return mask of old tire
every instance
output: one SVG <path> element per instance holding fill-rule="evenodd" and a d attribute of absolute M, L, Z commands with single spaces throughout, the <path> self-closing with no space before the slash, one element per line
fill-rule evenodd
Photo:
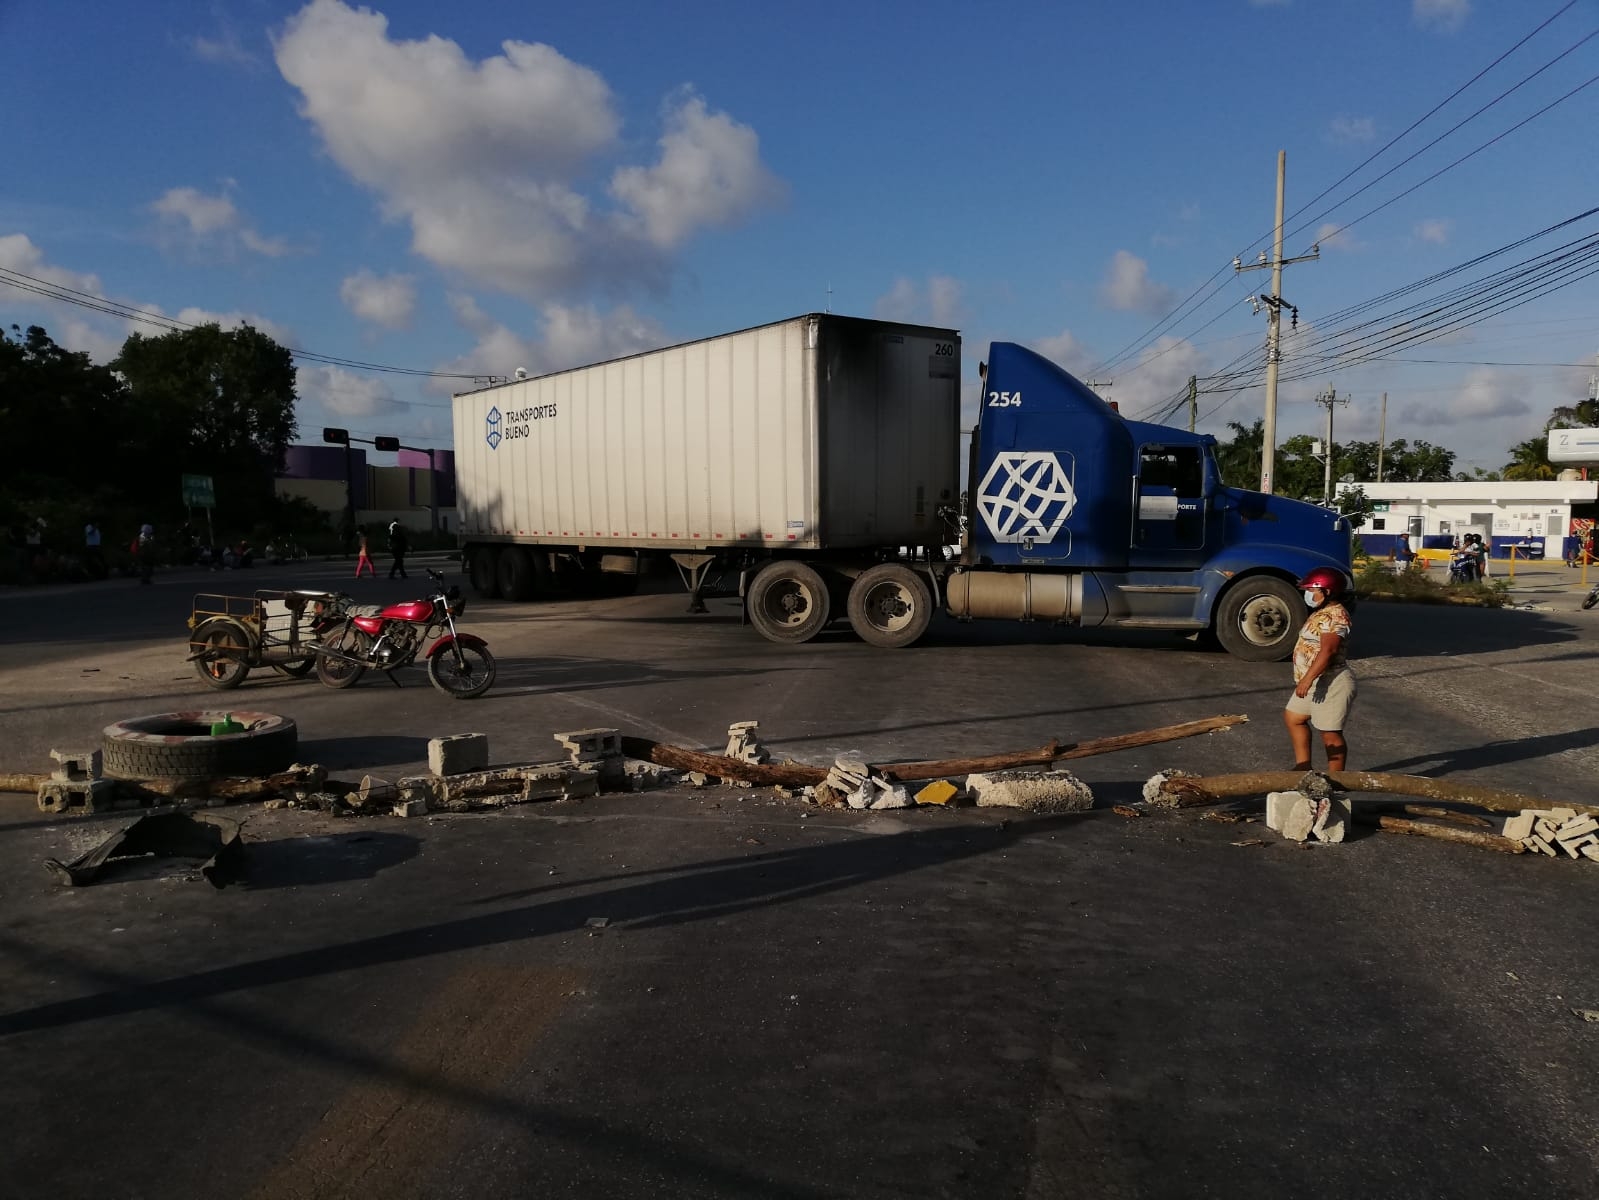
<path fill-rule="evenodd" d="M 194 632 L 191 644 L 201 649 L 202 657 L 196 658 L 194 663 L 198 676 L 208 686 L 218 690 L 228 690 L 238 687 L 248 675 L 250 669 L 247 660 L 253 651 L 254 640 L 250 632 L 239 622 L 226 617 L 204 621 Z"/>
<path fill-rule="evenodd" d="M 496 576 L 498 591 L 502 598 L 517 602 L 524 602 L 534 598 L 537 590 L 537 577 L 529 554 L 525 548 L 518 546 L 506 546 L 500 552 L 496 566 Z"/>
<path fill-rule="evenodd" d="M 747 594 L 747 608 L 751 623 L 764 638 L 777 643 L 798 644 L 814 638 L 827 624 L 831 609 L 830 593 L 821 576 L 806 564 L 795 561 L 777 561 L 763 568 L 756 576 Z"/>
<path fill-rule="evenodd" d="M 847 605 L 850 624 L 861 639 L 871 645 L 883 648 L 902 648 L 913 644 L 925 633 L 933 614 L 932 596 L 928 585 L 914 570 L 901 564 L 887 563 L 870 568 L 856 579 L 849 592 Z"/>
<path fill-rule="evenodd" d="M 494 599 L 499 597 L 498 566 L 499 551 L 497 547 L 489 545 L 478 545 L 468 549 L 466 563 L 466 570 L 470 584 L 478 597 L 484 599 Z"/>
<path fill-rule="evenodd" d="M 130 719 L 105 727 L 102 738 L 103 772 L 107 777 L 125 779 L 258 777 L 284 771 L 296 761 L 297 729 L 294 720 L 272 714 L 218 710 L 169 713 Z M 211 736 L 208 729 L 229 717 L 246 727 L 244 732 Z"/>
<path fill-rule="evenodd" d="M 1239 580 L 1223 595 L 1216 617 L 1216 634 L 1223 647 L 1236 657 L 1251 662 L 1282 661 L 1290 656 L 1299 629 L 1308 613 L 1299 592 L 1293 585 L 1277 577 L 1258 575 Z"/>

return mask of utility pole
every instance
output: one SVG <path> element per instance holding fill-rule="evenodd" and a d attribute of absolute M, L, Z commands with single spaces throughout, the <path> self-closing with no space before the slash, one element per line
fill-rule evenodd
<path fill-rule="evenodd" d="M 1315 398 L 1315 403 L 1325 406 L 1327 410 L 1326 427 L 1326 439 L 1324 447 L 1324 503 L 1332 504 L 1332 475 L 1334 455 L 1334 429 L 1333 412 L 1335 404 L 1346 406 L 1351 402 L 1348 396 L 1338 397 L 1330 384 L 1327 391 Z"/>
<path fill-rule="evenodd" d="M 1383 468 L 1385 444 L 1386 407 L 1387 399 L 1386 392 L 1382 393 L 1378 451 L 1377 460 L 1377 469 L 1376 482 L 1380 484 L 1383 479 Z"/>
<path fill-rule="evenodd" d="M 1311 254 L 1284 260 L 1283 254 L 1286 151 L 1279 151 L 1278 159 L 1273 254 L 1269 261 L 1263 251 L 1257 263 L 1246 266 L 1236 257 L 1233 263 L 1235 272 L 1271 267 L 1272 272 L 1271 293 L 1259 295 L 1255 311 L 1263 304 L 1268 310 L 1267 374 L 1262 454 L 1261 492 L 1269 494 L 1273 491 L 1278 376 L 1280 359 L 1280 325 L 1282 308 L 1289 308 L 1293 316 L 1293 326 L 1297 327 L 1298 310 L 1281 297 L 1282 270 L 1286 265 L 1319 259 L 1319 246 L 1313 246 Z"/>
<path fill-rule="evenodd" d="M 1198 394 L 1197 383 L 1197 376 L 1190 376 L 1188 383 L 1188 396 L 1189 418 L 1188 428 L 1191 433 L 1196 431 L 1197 415 L 1197 398 Z"/>

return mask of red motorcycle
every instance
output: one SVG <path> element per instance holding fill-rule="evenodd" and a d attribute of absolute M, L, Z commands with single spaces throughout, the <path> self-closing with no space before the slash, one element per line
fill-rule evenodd
<path fill-rule="evenodd" d="M 456 586 L 445 587 L 441 573 L 430 569 L 426 572 L 438 585 L 431 596 L 378 609 L 374 606 L 347 606 L 337 610 L 337 622 L 319 629 L 320 639 L 310 647 L 317 653 L 316 669 L 320 681 L 331 688 L 349 688 L 370 669 L 383 670 L 398 687 L 392 672 L 413 662 L 430 639 L 434 639 L 424 652 L 431 684 L 454 699 L 477 698 L 489 689 L 496 676 L 496 663 L 482 638 L 456 630 L 455 619 L 465 611 L 465 602 Z"/>

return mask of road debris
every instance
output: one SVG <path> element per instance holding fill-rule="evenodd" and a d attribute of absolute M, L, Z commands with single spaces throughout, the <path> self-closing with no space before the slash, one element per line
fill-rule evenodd
<path fill-rule="evenodd" d="M 1089 787 L 1070 772 L 1062 771 L 1033 772 L 1012 770 L 967 775 L 967 789 L 978 806 L 1020 808 L 1042 813 L 1058 813 L 1082 811 L 1092 807 L 1093 795 Z"/>
<path fill-rule="evenodd" d="M 429 770 L 433 775 L 445 776 L 485 770 L 489 767 L 489 748 L 487 734 L 469 733 L 431 739 L 428 744 L 428 758 Z"/>
<path fill-rule="evenodd" d="M 1135 819 L 1142 818 L 1144 814 L 1141 810 L 1128 805 L 1119 804 L 1112 807 L 1112 811 L 1118 815 L 1130 819 Z"/>
<path fill-rule="evenodd" d="M 1599 819 L 1570 807 L 1527 809 L 1503 823 L 1503 836 L 1521 845 L 1524 849 L 1557 858 L 1562 852 L 1573 860 L 1580 857 L 1599 862 Z"/>
<path fill-rule="evenodd" d="M 1387 793 L 1473 806 L 1492 811 L 1519 813 L 1524 809 L 1545 807 L 1548 802 L 1537 797 L 1438 778 L 1376 772 L 1304 773 L 1272 771 L 1199 777 L 1182 771 L 1164 771 L 1151 778 L 1145 785 L 1145 799 L 1151 803 L 1180 808 L 1214 804 L 1225 798 L 1263 795 L 1271 791 L 1305 790 L 1306 776 L 1322 778 L 1341 791 Z M 1599 806 L 1568 805 L 1573 814 L 1599 815 Z"/>
<path fill-rule="evenodd" d="M 95 847 L 68 864 L 52 858 L 43 864 L 63 886 L 83 886 L 93 883 L 114 863 L 148 856 L 201 859 L 200 874 L 217 889 L 244 876 L 244 850 L 240 822 L 217 814 L 176 811 L 144 816 L 117 830 Z"/>
<path fill-rule="evenodd" d="M 1594 1009 L 1576 1008 L 1574 1007 L 1570 1009 L 1571 1013 L 1585 1022 L 1592 1023 L 1599 1023 L 1599 1010 Z"/>

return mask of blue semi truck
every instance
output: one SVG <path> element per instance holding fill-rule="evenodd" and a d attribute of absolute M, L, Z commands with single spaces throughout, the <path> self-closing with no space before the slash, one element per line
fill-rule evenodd
<path fill-rule="evenodd" d="M 1070 374 L 1020 344 L 994 343 L 981 370 L 980 414 L 964 476 L 960 468 L 960 337 L 955 330 L 812 313 L 775 324 L 456 396 L 455 421 L 460 518 L 465 566 L 479 593 L 527 600 L 557 594 L 586 578 L 628 584 L 653 556 L 675 561 L 698 604 L 706 575 L 736 569 L 748 623 L 769 640 L 800 644 L 841 618 L 874 646 L 915 644 L 940 608 L 959 620 L 1003 619 L 1211 634 L 1238 657 L 1266 662 L 1287 657 L 1305 612 L 1296 583 L 1313 566 L 1351 570 L 1348 521 L 1324 507 L 1223 485 L 1209 436 L 1127 419 Z"/>

